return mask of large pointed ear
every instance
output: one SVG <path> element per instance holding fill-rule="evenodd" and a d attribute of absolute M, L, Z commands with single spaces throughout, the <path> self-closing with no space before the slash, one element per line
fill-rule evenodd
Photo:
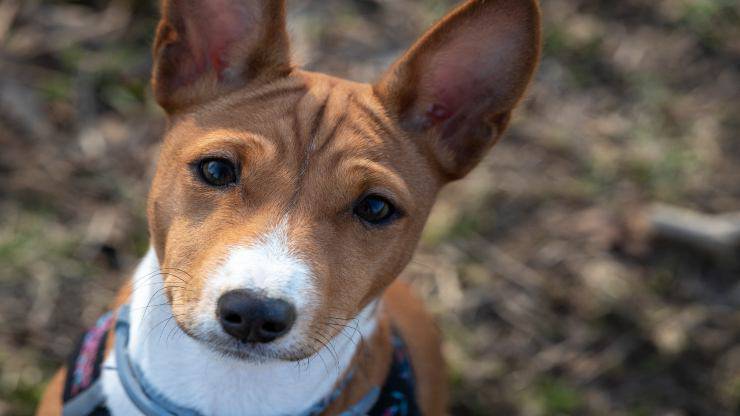
<path fill-rule="evenodd" d="M 389 69 L 374 88 L 387 110 L 400 121 L 402 127 L 429 149 L 444 177 L 450 180 L 462 177 L 474 167 L 502 134 L 508 123 L 511 112 L 523 94 L 533 75 L 540 54 L 540 18 L 537 0 L 470 0 L 461 5 L 432 28 L 400 59 Z"/>
<path fill-rule="evenodd" d="M 158 26 L 153 50 L 154 60 L 152 83 L 156 99 L 167 112 L 174 113 L 193 105 L 213 99 L 217 96 L 242 87 L 248 82 L 263 78 L 278 77 L 287 74 L 290 70 L 288 37 L 285 26 L 285 0 L 162 0 L 162 16 Z"/>

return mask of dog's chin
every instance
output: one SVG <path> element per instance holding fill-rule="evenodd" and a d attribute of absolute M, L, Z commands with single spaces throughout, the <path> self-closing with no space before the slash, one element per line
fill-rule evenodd
<path fill-rule="evenodd" d="M 185 322 L 181 322 L 176 319 L 177 325 L 184 334 L 207 348 L 211 351 L 224 357 L 246 362 L 263 363 L 280 361 L 287 362 L 298 362 L 311 356 L 316 353 L 312 346 L 300 344 L 300 341 L 286 342 L 280 338 L 271 343 L 260 343 L 242 342 L 217 329 L 211 323 L 197 324 L 192 327 Z"/>
<path fill-rule="evenodd" d="M 212 351 L 225 357 L 241 361 L 256 363 L 265 363 L 278 361 L 293 362 L 299 361 L 312 355 L 304 350 L 295 351 L 287 348 L 283 348 L 272 344 L 267 344 L 243 342 L 227 336 L 209 336 L 203 337 L 188 333 L 189 336 L 204 345 Z"/>

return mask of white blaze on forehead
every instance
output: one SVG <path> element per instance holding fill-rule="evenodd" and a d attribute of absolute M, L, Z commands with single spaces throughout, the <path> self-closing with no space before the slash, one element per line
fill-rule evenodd
<path fill-rule="evenodd" d="M 316 294 L 310 269 L 290 248 L 285 220 L 271 231 L 251 244 L 231 247 L 226 254 L 226 259 L 215 271 L 206 284 L 205 297 L 217 300 L 222 294 L 231 290 L 244 289 L 251 290 L 270 298 L 282 299 L 292 304 L 299 313 L 312 302 Z"/>

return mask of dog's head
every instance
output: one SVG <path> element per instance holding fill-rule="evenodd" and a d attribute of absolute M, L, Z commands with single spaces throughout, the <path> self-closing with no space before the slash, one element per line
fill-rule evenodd
<path fill-rule="evenodd" d="M 478 0 L 465 2 L 429 31 L 372 86 L 299 70 L 291 65 L 283 2 L 275 0 L 165 0 L 154 46 L 153 88 L 157 99 L 170 118 L 150 196 L 148 210 L 152 240 L 162 266 L 166 290 L 177 322 L 186 333 L 221 351 L 246 357 L 300 359 L 312 354 L 378 296 L 409 262 L 437 192 L 444 184 L 467 174 L 502 135 L 513 109 L 531 79 L 539 54 L 539 11 L 535 0 Z"/>

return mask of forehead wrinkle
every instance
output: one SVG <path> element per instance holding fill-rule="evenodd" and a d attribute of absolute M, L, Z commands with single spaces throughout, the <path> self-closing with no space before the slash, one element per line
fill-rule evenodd
<path fill-rule="evenodd" d="M 336 140 L 328 146 L 322 155 L 328 162 L 332 166 L 337 166 L 345 160 L 356 159 L 363 159 L 378 162 L 382 162 L 390 159 L 392 147 L 387 146 L 382 137 L 378 137 L 372 132 L 362 128 L 360 124 L 350 121 L 346 121 L 342 127 L 342 132 L 338 134 L 341 136 L 342 140 Z"/>
<path fill-rule="evenodd" d="M 306 135 L 305 140 L 301 140 L 302 124 L 300 121 L 300 102 L 294 111 L 294 134 L 297 142 L 301 142 L 306 143 L 300 170 L 298 174 L 298 188 L 300 188 L 302 180 L 308 168 L 313 150 L 315 146 L 316 137 L 324 118 L 327 106 L 332 94 L 331 89 L 322 100 L 309 123 L 310 127 L 305 131 Z"/>
<path fill-rule="evenodd" d="M 349 101 L 349 103 L 362 113 L 364 117 L 361 118 L 363 127 L 367 124 L 375 137 L 386 138 L 397 144 L 401 138 L 400 135 L 393 126 L 393 123 L 383 109 L 377 105 L 372 105 L 362 101 L 360 97 L 352 96 Z M 379 107 L 381 111 L 376 111 L 375 107 Z"/>
<path fill-rule="evenodd" d="M 255 87 L 245 88 L 235 93 L 227 95 L 222 98 L 224 104 L 230 107 L 257 106 L 263 107 L 265 103 L 293 99 L 296 94 L 304 95 L 308 92 L 308 88 L 304 80 L 296 77 L 287 77 L 283 79 L 266 85 Z"/>
<path fill-rule="evenodd" d="M 329 143 L 333 142 L 340 127 L 346 118 L 346 108 L 343 104 L 347 99 L 340 89 L 336 88 L 336 84 L 330 84 L 324 96 L 319 98 L 319 104 L 315 109 L 311 108 L 313 115 L 305 118 L 311 122 L 302 123 L 302 118 L 300 113 L 303 109 L 302 104 L 309 104 L 301 102 L 297 103 L 293 114 L 294 118 L 294 136 L 297 143 L 304 143 L 302 161 L 296 179 L 296 186 L 295 191 L 291 198 L 290 209 L 296 206 L 305 183 L 305 177 L 310 167 L 315 155 L 323 153 Z M 320 89 L 315 94 L 307 93 L 304 97 L 315 97 L 326 90 Z"/>
<path fill-rule="evenodd" d="M 225 126 L 235 129 L 245 130 L 264 129 L 272 125 L 278 118 L 286 113 L 293 107 L 293 103 L 297 102 L 309 92 L 305 84 L 289 80 L 289 82 L 259 87 L 255 90 L 247 88 L 222 97 L 212 102 L 207 106 L 199 107 L 197 111 L 190 115 L 182 116 L 191 119 L 199 127 L 206 130 Z"/>
<path fill-rule="evenodd" d="M 314 142 L 311 149 L 313 153 L 321 153 L 324 148 L 330 143 L 335 142 L 337 131 L 347 117 L 347 110 L 346 103 L 353 95 L 351 91 L 347 93 L 337 88 L 332 88 L 325 104 L 324 113 L 322 113 L 323 118 L 317 122 L 316 126 L 312 139 Z"/>
<path fill-rule="evenodd" d="M 359 137 L 364 145 L 363 149 L 374 151 L 377 153 L 383 153 L 377 148 L 382 148 L 383 141 L 383 137 L 377 135 L 372 129 L 368 130 L 364 124 L 356 121 L 357 120 L 352 120 L 347 126 L 350 132 L 354 135 Z"/>

